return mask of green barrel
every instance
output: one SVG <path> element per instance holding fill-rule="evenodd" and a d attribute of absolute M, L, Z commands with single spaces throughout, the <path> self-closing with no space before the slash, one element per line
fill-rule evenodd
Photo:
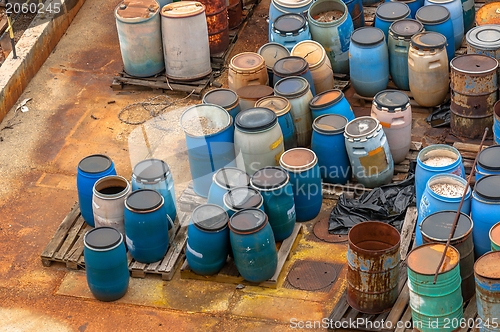
<path fill-rule="evenodd" d="M 491 227 L 489 234 L 489 236 L 491 244 L 491 251 L 500 251 L 500 222 L 497 223 Z"/>
<path fill-rule="evenodd" d="M 412 312 L 413 326 L 418 330 L 422 332 L 440 331 L 441 332 L 452 331 L 458 328 L 451 323 L 454 322 L 461 322 L 463 315 L 463 301 L 461 293 L 461 279 L 459 265 L 460 255 L 457 249 L 451 246 L 447 249 L 445 259 L 440 269 L 436 283 L 433 283 L 435 272 L 445 249 L 445 245 L 437 243 L 429 243 L 416 248 L 410 252 L 407 259 L 408 267 L 408 285 L 410 293 L 410 305 Z"/>

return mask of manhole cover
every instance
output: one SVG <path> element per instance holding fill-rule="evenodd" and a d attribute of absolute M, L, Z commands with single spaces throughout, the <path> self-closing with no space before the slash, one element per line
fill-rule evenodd
<path fill-rule="evenodd" d="M 287 277 L 288 282 L 296 289 L 312 291 L 322 289 L 334 283 L 337 277 L 337 273 L 333 264 L 323 262 L 309 261 L 296 261 L 293 265 Z"/>
<path fill-rule="evenodd" d="M 314 226 L 313 231 L 316 237 L 323 241 L 331 243 L 335 243 L 344 242 L 348 240 L 348 236 L 347 235 L 343 235 L 331 234 L 328 232 L 329 221 L 329 217 L 327 217 L 319 220 Z"/>

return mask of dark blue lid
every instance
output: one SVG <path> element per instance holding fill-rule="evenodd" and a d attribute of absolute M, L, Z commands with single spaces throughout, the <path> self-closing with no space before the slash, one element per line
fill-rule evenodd
<path fill-rule="evenodd" d="M 390 31 L 396 36 L 399 37 L 408 38 L 419 32 L 423 31 L 423 27 L 422 23 L 418 22 L 419 21 L 413 19 L 405 18 L 406 19 L 399 20 L 392 23 L 390 27 Z"/>
<path fill-rule="evenodd" d="M 204 95 L 203 100 L 206 103 L 218 105 L 224 108 L 229 108 L 235 105 L 238 101 L 238 96 L 235 91 L 228 89 L 221 88 L 219 89 L 215 89 L 208 92 Z"/>
<path fill-rule="evenodd" d="M 383 20 L 390 21 L 394 21 L 408 17 L 411 11 L 408 5 L 404 3 L 400 2 L 386 2 L 379 5 L 376 10 L 376 16 Z"/>
<path fill-rule="evenodd" d="M 429 50 L 439 48 L 444 48 L 447 42 L 446 37 L 439 33 L 435 32 L 422 32 L 414 35 L 411 39 L 411 45 L 419 49 Z"/>
<path fill-rule="evenodd" d="M 377 93 L 374 98 L 373 102 L 377 108 L 391 112 L 398 110 L 405 110 L 409 105 L 410 100 L 408 96 L 404 93 L 398 90 L 393 90 L 387 89 L 389 90 L 384 90 Z"/>
<path fill-rule="evenodd" d="M 318 117 L 314 120 L 313 125 L 313 129 L 318 132 L 326 134 L 330 134 L 343 133 L 348 122 L 347 118 L 341 115 L 335 114 L 326 114 Z"/>
<path fill-rule="evenodd" d="M 94 154 L 84 158 L 79 162 L 78 167 L 82 172 L 89 173 L 99 173 L 103 172 L 107 170 L 112 166 L 112 162 L 110 158 L 104 155 L 100 154 Z"/>
<path fill-rule="evenodd" d="M 500 175 L 490 175 L 482 177 L 475 185 L 474 188 L 474 192 L 481 197 L 486 199 L 495 200 L 495 201 L 500 200 Z"/>
<path fill-rule="evenodd" d="M 146 211 L 155 209 L 161 205 L 163 200 L 161 194 L 154 190 L 150 189 L 140 189 L 133 192 L 126 198 L 125 203 L 128 208 L 132 210 L 141 211 Z"/>
<path fill-rule="evenodd" d="M 215 174 L 214 177 L 215 182 L 220 186 L 227 189 L 231 189 L 237 187 L 248 186 L 250 182 L 250 178 L 247 173 L 237 168 L 233 167 L 227 167 L 219 169 Z"/>
<path fill-rule="evenodd" d="M 262 196 L 256 189 L 248 187 L 240 187 L 229 190 L 223 197 L 224 204 L 228 207 L 233 210 L 239 210 L 251 208 L 257 208 L 262 204 L 263 200 Z"/>
<path fill-rule="evenodd" d="M 289 33 L 296 34 L 302 29 L 306 26 L 307 22 L 304 16 L 294 13 L 287 13 L 277 17 L 274 22 L 274 29 L 278 32 L 284 34 Z"/>
<path fill-rule="evenodd" d="M 477 163 L 483 168 L 489 170 L 495 171 L 499 171 L 500 169 L 500 145 L 495 145 L 486 148 L 480 152 L 478 158 Z"/>
<path fill-rule="evenodd" d="M 256 209 L 244 209 L 234 214 L 230 219 L 230 226 L 231 230 L 242 232 L 249 232 L 257 230 L 264 226 L 267 220 L 267 216 L 262 210 Z"/>
<path fill-rule="evenodd" d="M 279 167 L 274 166 L 271 166 L 260 169 L 253 174 L 251 179 L 252 185 L 260 189 L 270 189 L 277 188 L 281 186 L 286 183 L 289 179 L 289 175 L 286 171 Z"/>
<path fill-rule="evenodd" d="M 165 179 L 170 172 L 169 165 L 162 160 L 156 159 L 148 159 L 137 163 L 133 170 L 133 176 L 140 182 L 155 183 Z"/>
<path fill-rule="evenodd" d="M 221 207 L 217 205 L 213 204 L 204 204 L 197 207 L 193 210 L 192 217 L 193 224 L 198 228 L 203 230 L 210 231 L 217 231 L 222 229 L 227 226 L 229 218 L 227 212 Z"/>
<path fill-rule="evenodd" d="M 445 7 L 440 5 L 427 5 L 419 8 L 416 13 L 415 18 L 424 24 L 434 25 L 439 24 L 444 22 L 450 18 L 450 14 L 449 10 Z"/>
<path fill-rule="evenodd" d="M 297 76 L 289 76 L 291 77 L 286 77 L 280 80 L 275 84 L 274 89 L 277 95 L 284 96 L 282 97 L 292 98 L 300 96 L 306 93 L 310 88 L 309 82 L 305 78 Z"/>
<path fill-rule="evenodd" d="M 421 222 L 421 231 L 424 236 L 431 238 L 431 240 L 439 242 L 446 242 L 448 238 L 456 215 L 456 211 L 439 211 L 428 216 Z M 460 213 L 459 219 L 454 233 L 452 239 L 454 239 L 462 237 L 472 230 L 472 223 L 470 218 L 463 213 Z"/>
<path fill-rule="evenodd" d="M 307 71 L 309 68 L 308 62 L 304 58 L 297 56 L 290 56 L 279 59 L 275 63 L 273 69 L 273 73 L 281 77 L 292 76 L 299 76 Z"/>
<path fill-rule="evenodd" d="M 384 32 L 380 29 L 375 27 L 371 27 L 361 27 L 357 29 L 352 33 L 351 38 L 351 42 L 362 45 L 374 45 L 384 41 L 385 37 Z M 390 3 L 384 3 L 387 4 L 392 4 Z"/>
<path fill-rule="evenodd" d="M 277 117 L 275 113 L 271 110 L 267 108 L 251 108 L 240 112 L 236 117 L 235 126 L 239 129 L 249 132 L 255 132 L 264 130 L 273 127 L 277 122 Z"/>
<path fill-rule="evenodd" d="M 111 248 L 117 245 L 121 241 L 122 237 L 120 232 L 113 228 L 109 227 L 99 227 L 91 230 L 86 233 L 84 237 L 84 241 L 87 246 L 92 249 L 101 250 Z"/>

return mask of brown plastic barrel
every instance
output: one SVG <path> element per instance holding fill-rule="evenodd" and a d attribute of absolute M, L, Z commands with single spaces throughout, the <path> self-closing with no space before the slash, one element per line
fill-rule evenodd
<path fill-rule="evenodd" d="M 228 12 L 227 7 L 226 0 L 203 0 L 198 1 L 207 7 L 205 12 L 208 30 L 210 54 L 212 55 L 222 53 L 228 48 L 229 44 Z"/>

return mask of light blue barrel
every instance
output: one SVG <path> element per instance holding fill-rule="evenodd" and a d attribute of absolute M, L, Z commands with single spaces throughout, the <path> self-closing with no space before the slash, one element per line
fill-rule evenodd
<path fill-rule="evenodd" d="M 482 150 L 479 154 L 477 158 L 475 173 L 476 181 L 480 180 L 483 176 L 490 175 L 500 175 L 500 145 L 493 145 Z"/>
<path fill-rule="evenodd" d="M 236 115 L 242 110 L 239 104 L 239 98 L 236 92 L 232 90 L 223 88 L 219 88 L 210 91 L 206 93 L 203 97 L 202 102 L 206 104 L 213 104 L 218 105 L 224 108 L 231 116 L 234 124 Z"/>
<path fill-rule="evenodd" d="M 446 47 L 447 57 L 449 62 L 455 57 L 455 39 L 452 20 L 451 21 L 450 11 L 444 6 L 436 4 L 437 5 L 427 5 L 420 8 L 417 12 L 415 18 L 423 24 L 425 31 L 437 32 L 445 36 L 447 42 Z"/>
<path fill-rule="evenodd" d="M 380 123 L 377 119 L 368 116 L 364 116 L 355 119 L 349 122 L 346 127 L 344 135 L 346 149 L 348 154 L 354 178 L 361 184 L 369 188 L 374 188 L 391 182 L 394 171 L 394 163 L 387 139 Z"/>
<path fill-rule="evenodd" d="M 307 14 L 311 32 L 312 40 L 319 42 L 324 48 L 331 63 L 333 72 L 347 74 L 349 73 L 349 51 L 351 34 L 354 30 L 352 19 L 345 4 L 340 0 L 317 0 L 311 6 Z M 328 20 L 320 14 L 331 11 L 339 11 L 343 14 L 339 19 Z"/>
<path fill-rule="evenodd" d="M 500 271 L 498 262 L 500 261 L 500 254 L 499 250 L 494 252 L 490 252 L 484 255 L 477 260 L 474 266 L 474 272 L 476 287 L 476 301 L 478 320 L 482 323 L 480 327 L 480 332 L 496 332 L 500 331 L 500 324 L 498 320 L 500 316 Z"/>
<path fill-rule="evenodd" d="M 202 275 L 212 275 L 218 273 L 225 265 L 230 248 L 229 239 L 229 230 L 228 226 L 229 218 L 225 210 L 219 206 L 212 204 L 202 204 L 194 209 L 192 215 L 191 220 L 187 230 L 186 259 L 191 270 L 196 273 Z"/>
<path fill-rule="evenodd" d="M 114 301 L 119 299 L 125 295 L 127 291 L 129 283 L 129 274 L 127 256 L 122 234 L 113 228 L 107 227 L 101 227 L 90 230 L 86 233 L 83 240 L 84 245 L 85 270 L 87 283 L 94 297 L 101 301 Z"/>
<path fill-rule="evenodd" d="M 497 24 L 485 24 L 487 25 L 482 25 L 472 28 L 466 33 L 467 49 L 467 54 L 483 54 L 496 59 L 500 61 L 500 26 Z"/>
<path fill-rule="evenodd" d="M 275 240 L 272 229 L 268 221 L 268 217 L 263 211 L 256 209 L 245 209 L 234 214 L 230 219 L 230 241 L 236 267 L 243 278 L 248 281 L 257 283 L 270 279 L 275 273 L 277 266 L 277 253 Z"/>
<path fill-rule="evenodd" d="M 294 13 L 301 14 L 305 17 L 307 16 L 307 12 L 314 0 L 303 0 L 299 1 L 293 0 L 271 0 L 269 7 L 268 24 L 268 40 L 271 40 L 272 27 L 276 19 L 280 16 L 287 13 Z"/>
<path fill-rule="evenodd" d="M 460 288 L 461 284 L 460 269 L 459 265 L 460 255 L 457 249 L 452 246 L 448 247 L 444 262 L 440 268 L 436 283 L 434 283 L 434 275 L 440 262 L 442 255 L 445 250 L 445 244 L 435 243 L 429 243 L 414 249 L 409 253 L 407 258 L 408 268 L 408 285 L 410 296 L 409 302 L 412 312 L 412 316 L 413 326 L 422 332 L 432 332 L 436 331 L 447 332 L 453 331 L 460 327 L 460 323 L 463 317 L 463 301 Z M 454 321 L 459 325 L 453 326 Z"/>
<path fill-rule="evenodd" d="M 228 112 L 220 106 L 212 104 L 199 104 L 190 107 L 183 112 L 180 121 L 182 127 L 185 133 L 189 164 L 194 186 L 195 193 L 203 197 L 207 197 L 214 172 L 223 167 L 235 167 L 234 140 L 234 129 L 232 119 Z"/>
<path fill-rule="evenodd" d="M 318 159 L 318 163 L 323 181 L 328 183 L 337 184 L 345 184 L 352 178 L 352 171 L 345 145 L 344 136 L 344 132 L 348 121 L 343 115 L 330 114 L 326 114 L 315 119 L 313 123 L 313 131 L 311 145 L 311 149 L 316 155 Z"/>
<path fill-rule="evenodd" d="M 408 52 L 410 45 L 411 37 L 417 33 L 422 32 L 424 28 L 422 24 L 415 20 L 406 18 L 392 23 L 389 30 L 388 45 L 390 72 L 391 78 L 398 88 L 404 90 L 409 90 L 408 63 Z"/>
<path fill-rule="evenodd" d="M 353 120 L 355 116 L 351 106 L 342 91 L 338 89 L 331 89 L 323 92 L 314 97 L 309 103 L 309 108 L 311 111 L 313 121 L 318 117 L 322 115 L 331 114 L 335 114 L 344 116 L 349 121 Z"/>
<path fill-rule="evenodd" d="M 170 0 L 161 0 L 161 1 L 159 0 L 158 2 L 160 7 L 160 11 L 162 7 L 163 9 L 163 5 L 164 6 L 175 1 Z"/>
<path fill-rule="evenodd" d="M 425 189 L 422 195 L 418 209 L 418 216 L 415 234 L 415 240 L 417 245 L 422 245 L 423 243 L 422 235 L 419 227 L 424 219 L 428 216 L 436 212 L 450 210 L 457 210 L 466 185 L 466 180 L 454 174 L 435 174 L 428 181 Z M 465 197 L 461 210 L 465 214 L 469 215 L 471 206 L 471 190 L 469 188 Z"/>
<path fill-rule="evenodd" d="M 424 6 L 424 0 L 386 0 L 387 3 L 388 1 L 395 2 L 399 2 L 404 3 L 409 7 L 411 12 L 409 17 L 413 19 L 415 19 L 416 13 L 420 7 Z"/>
<path fill-rule="evenodd" d="M 93 188 L 94 184 L 101 178 L 110 175 L 117 175 L 113 161 L 107 156 L 99 154 L 93 154 L 95 155 L 90 155 L 82 159 L 79 163 L 77 169 L 77 180 L 76 178 L 78 198 L 81 215 L 87 224 L 93 227 L 95 226 L 92 204 Z"/>
<path fill-rule="evenodd" d="M 278 43 L 270 42 L 263 45 L 258 49 L 257 53 L 264 58 L 268 74 L 268 80 L 270 87 L 273 87 L 274 85 L 273 69 L 275 62 L 284 57 L 290 56 L 290 53 L 286 47 Z"/>
<path fill-rule="evenodd" d="M 213 176 L 212 183 L 209 190 L 208 196 L 207 203 L 217 205 L 224 208 L 223 196 L 230 190 L 239 187 L 248 187 L 250 183 L 250 178 L 247 173 L 235 167 L 224 167 L 215 172 Z"/>
<path fill-rule="evenodd" d="M 363 6 L 363 1 L 361 0 L 342 0 L 346 5 L 347 7 L 353 23 L 354 29 L 356 29 L 365 25 L 364 13 Z"/>
<path fill-rule="evenodd" d="M 264 201 L 262 196 L 260 192 L 254 188 L 248 187 L 238 187 L 230 190 L 223 196 L 224 208 L 227 212 L 230 217 L 239 211 L 246 209 L 250 209 L 254 208 L 264 211 Z"/>
<path fill-rule="evenodd" d="M 169 224 L 169 230 L 176 219 L 177 214 L 176 205 L 176 198 L 174 188 L 174 181 L 168 164 L 162 160 L 158 159 L 146 159 L 136 164 L 133 170 L 131 183 L 132 185 L 132 191 L 140 189 L 150 189 L 158 191 L 164 197 L 164 205 L 167 212 Z"/>
<path fill-rule="evenodd" d="M 500 102 L 497 101 L 494 106 L 494 112 L 493 116 L 494 120 L 493 129 L 493 133 L 494 141 L 496 144 L 500 144 Z"/>
<path fill-rule="evenodd" d="M 157 191 L 149 189 L 140 189 L 131 193 L 125 201 L 125 206 L 124 219 L 127 247 L 132 257 L 139 262 L 144 263 L 151 263 L 159 261 L 165 256 L 169 246 L 168 220 L 167 220 L 163 197 Z"/>
<path fill-rule="evenodd" d="M 316 95 L 313 78 L 309 68 L 309 64 L 304 58 L 297 56 L 289 56 L 281 59 L 276 62 L 273 68 L 273 74 L 274 86 L 279 81 L 285 77 L 298 76 L 305 78 L 309 82 L 309 87 L 313 96 Z"/>
<path fill-rule="evenodd" d="M 461 46 L 464 35 L 464 22 L 462 4 L 462 0 L 424 0 L 424 6 L 431 5 L 440 5 L 445 7 L 448 9 L 453 26 L 455 50 L 458 50 Z"/>
<path fill-rule="evenodd" d="M 286 171 L 279 167 L 266 167 L 257 171 L 251 178 L 251 186 L 259 191 L 263 197 L 264 201 L 264 209 L 267 215 L 276 241 L 282 241 L 287 238 L 292 234 L 296 220 L 296 216 L 293 190 L 289 180 L 289 176 Z"/>
<path fill-rule="evenodd" d="M 290 111 L 291 109 L 291 104 L 287 98 L 279 96 L 270 96 L 259 99 L 255 104 L 255 107 L 262 107 L 270 109 L 275 112 L 275 113 L 278 118 L 278 122 L 283 135 L 284 145 L 284 149 L 286 150 L 297 147 L 297 141 L 294 123 L 293 118 Z"/>
<path fill-rule="evenodd" d="M 381 29 L 384 33 L 385 37 L 385 40 L 388 40 L 389 29 L 392 23 L 396 21 L 410 17 L 411 11 L 408 5 L 403 2 L 400 1 L 396 2 L 385 2 L 381 4 L 377 7 L 375 16 L 374 27 Z"/>
<path fill-rule="evenodd" d="M 491 227 L 489 234 L 489 236 L 491 244 L 491 251 L 500 251 L 500 222 L 497 223 Z"/>
<path fill-rule="evenodd" d="M 363 27 L 355 30 L 351 37 L 351 43 L 349 51 L 349 57 L 350 79 L 354 89 L 359 95 L 367 97 L 372 97 L 386 88 L 389 81 L 389 55 L 387 45 L 383 31 L 375 27 Z M 386 3 L 390 5 L 396 3 Z"/>
<path fill-rule="evenodd" d="M 289 53 L 295 45 L 301 41 L 310 40 L 311 36 L 307 19 L 303 15 L 294 13 L 286 13 L 288 14 L 283 14 L 277 17 L 272 25 L 270 42 L 276 42 L 286 47 Z"/>
<path fill-rule="evenodd" d="M 454 174 L 465 179 L 465 170 L 462 162 L 462 158 L 458 150 L 451 146 L 443 144 L 435 144 L 426 147 L 420 151 L 417 157 L 417 164 L 415 172 L 415 183 L 416 201 L 417 207 L 419 207 L 422 195 L 426 187 L 428 181 L 433 175 L 445 173 L 449 173 Z"/>
<path fill-rule="evenodd" d="M 121 2 L 114 10 L 119 41 L 124 67 L 124 71 L 131 76 L 142 77 L 147 77 L 152 76 L 162 71 L 165 67 L 163 52 L 161 28 L 160 6 L 156 0 L 137 1 L 129 2 Z"/>
<path fill-rule="evenodd" d="M 500 175 L 489 175 L 483 177 L 478 181 L 476 183 L 472 194 L 471 211 L 471 218 L 473 219 L 475 226 L 473 232 L 473 237 L 475 249 L 475 253 L 476 259 L 492 249 L 488 240 L 490 230 L 496 223 L 500 221 L 500 192 L 498 189 L 500 185 Z"/>
<path fill-rule="evenodd" d="M 284 152 L 280 159 L 280 164 L 289 174 L 294 196 L 296 216 L 298 222 L 304 222 L 314 219 L 320 212 L 322 204 L 322 184 L 320 170 L 317 161 L 317 157 L 313 151 L 306 148 L 295 148 Z"/>

